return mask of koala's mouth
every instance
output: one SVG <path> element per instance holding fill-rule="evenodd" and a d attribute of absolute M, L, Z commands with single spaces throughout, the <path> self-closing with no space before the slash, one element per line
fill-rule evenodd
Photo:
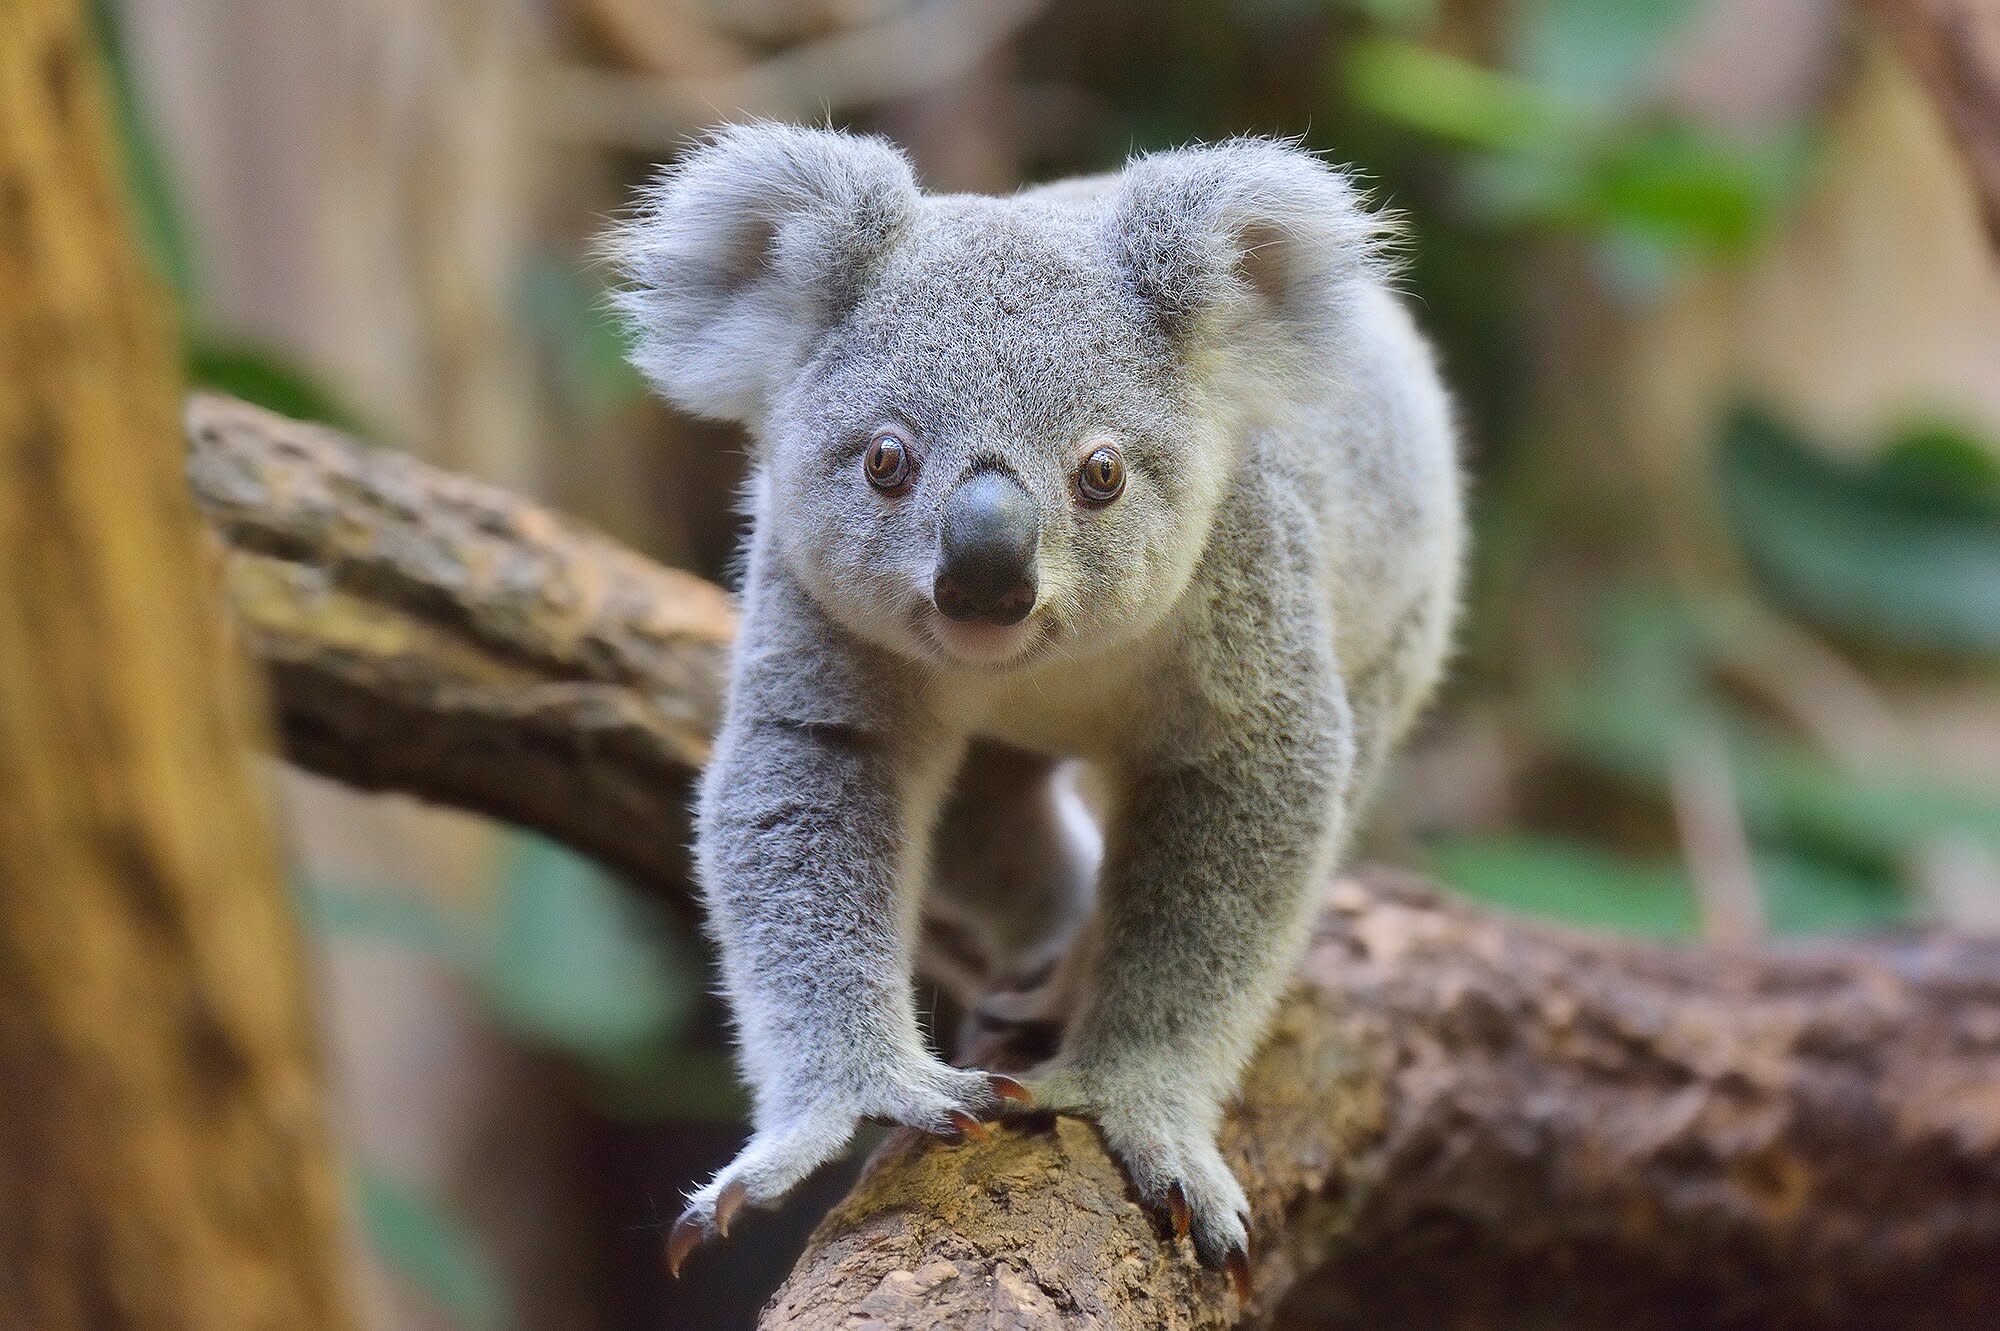
<path fill-rule="evenodd" d="M 926 635 L 946 658 L 960 665 L 989 669 L 1017 664 L 1029 656 L 1045 636 L 1044 616 L 1032 615 L 1017 624 L 1001 625 L 985 622 L 956 622 L 932 611 L 924 616 L 923 628 Z"/>

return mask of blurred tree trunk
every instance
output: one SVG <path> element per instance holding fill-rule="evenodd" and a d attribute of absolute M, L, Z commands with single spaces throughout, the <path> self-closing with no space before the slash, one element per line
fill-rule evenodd
<path fill-rule="evenodd" d="M 188 224 L 196 282 L 190 323 L 208 338 L 276 353 L 357 413 L 383 441 L 403 443 L 428 458 L 533 493 L 545 484 L 541 439 L 564 437 L 565 420 L 550 419 L 529 325 L 521 316 L 522 278 L 536 224 L 546 152 L 529 113 L 534 5 L 467 0 L 120 0 L 119 21 L 141 97 Z"/>
<path fill-rule="evenodd" d="M 1867 8 L 1879 19 L 1930 96 L 1937 111 L 1950 130 L 1980 201 L 1990 242 L 2000 249 L 2000 9 L 1987 0 L 1869 0 Z"/>
<path fill-rule="evenodd" d="M 11 0 L 0 14 L 0 553 L 0 1199 L 0 1326 L 10 1329 L 341 1328 L 346 1325 L 345 1252 L 299 951 L 250 763 L 250 698 L 226 634 L 214 559 L 202 544 L 181 474 L 176 373 L 161 304 L 129 245 L 95 58 L 73 0 Z"/>

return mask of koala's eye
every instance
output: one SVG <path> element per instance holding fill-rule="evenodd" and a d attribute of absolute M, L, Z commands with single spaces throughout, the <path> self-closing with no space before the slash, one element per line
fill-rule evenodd
<path fill-rule="evenodd" d="M 1095 447 L 1084 459 L 1078 470 L 1076 483 L 1079 495 L 1085 502 L 1098 506 L 1109 504 L 1121 494 L 1127 477 L 1121 451 L 1114 444 L 1102 443 Z"/>
<path fill-rule="evenodd" d="M 907 488 L 915 468 L 913 448 L 901 432 L 891 427 L 884 427 L 873 435 L 864 456 L 864 469 L 871 484 L 884 493 L 897 495 Z"/>

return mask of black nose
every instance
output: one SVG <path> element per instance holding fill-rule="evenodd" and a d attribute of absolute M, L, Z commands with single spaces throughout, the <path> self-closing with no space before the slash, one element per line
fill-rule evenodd
<path fill-rule="evenodd" d="M 1002 626 L 1021 622 L 1033 608 L 1037 592 L 1036 549 L 1040 529 L 1031 498 L 1015 480 L 999 472 L 983 471 L 962 482 L 944 502 L 934 600 L 939 610 L 953 621 L 985 620 Z"/>

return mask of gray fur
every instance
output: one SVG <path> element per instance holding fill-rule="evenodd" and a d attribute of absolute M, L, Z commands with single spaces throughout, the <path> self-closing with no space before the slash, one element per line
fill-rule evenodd
<path fill-rule="evenodd" d="M 1041 1105 L 1091 1115 L 1150 1203 L 1184 1190 L 1201 1255 L 1214 1262 L 1246 1244 L 1244 1196 L 1214 1146 L 1219 1118 L 1303 945 L 1311 907 L 1385 758 L 1438 678 L 1455 609 L 1463 527 L 1449 407 L 1426 345 L 1388 286 L 1380 223 L 1340 173 L 1294 146 L 1249 139 L 1139 158 L 1122 173 L 999 198 L 922 195 L 901 155 L 880 140 L 763 123 L 723 130 L 664 175 L 619 243 L 642 368 L 678 403 L 749 425 L 754 445 L 745 611 L 727 719 L 700 794 L 698 864 L 755 1102 L 754 1135 L 741 1156 L 690 1200 L 701 1223 L 728 1182 L 768 1204 L 843 1146 L 864 1114 L 936 1130 L 954 1109 L 985 1117 L 998 1109 L 983 1075 L 947 1066 L 922 1045 L 910 990 L 923 880 L 1009 966 L 1029 966 L 1072 939 L 1077 1004 L 1058 1057 L 1026 1079 Z M 1018 633 L 967 639 L 929 605 L 942 498 L 979 468 L 1005 470 L 1034 497 L 1040 516 L 1041 601 Z M 1047 764 L 1016 765 L 986 786 L 953 775 L 989 741 L 1094 764 L 1110 797 L 1094 916 L 1078 931 L 1097 848 L 1057 826 Z M 920 467 L 907 494 L 887 498 L 865 482 L 860 461 L 871 432 L 887 421 L 914 439 Z M 1102 510 L 1078 504 L 1071 477 L 1089 445 L 1109 438 L 1125 450 L 1126 492 Z M 1046 851 L 1046 878 L 1024 868 L 1023 845 Z"/>

